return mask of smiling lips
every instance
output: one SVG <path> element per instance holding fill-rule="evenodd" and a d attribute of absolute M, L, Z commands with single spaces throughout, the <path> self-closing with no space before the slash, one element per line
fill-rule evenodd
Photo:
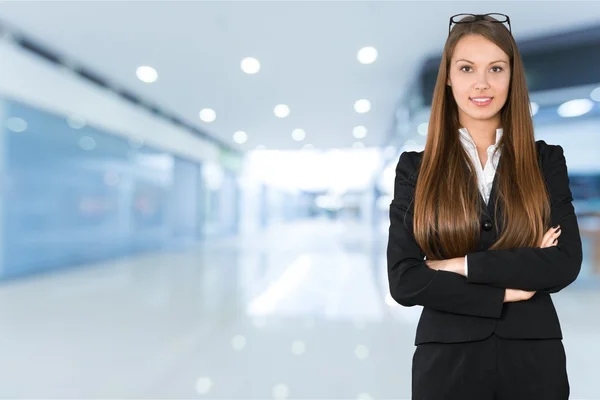
<path fill-rule="evenodd" d="M 485 106 L 489 105 L 492 101 L 493 97 L 471 97 L 470 100 L 475 104 L 478 106 Z"/>

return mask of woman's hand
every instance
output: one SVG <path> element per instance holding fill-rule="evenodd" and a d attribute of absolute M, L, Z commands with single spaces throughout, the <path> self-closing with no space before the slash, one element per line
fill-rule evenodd
<path fill-rule="evenodd" d="M 537 292 L 533 291 L 527 291 L 515 289 L 506 289 L 505 292 L 504 302 L 516 302 L 521 301 L 528 300 Z"/>
<path fill-rule="evenodd" d="M 539 247 L 541 248 L 545 248 L 553 246 L 556 246 L 558 243 L 558 237 L 561 234 L 560 225 L 557 225 L 557 228 L 550 228 L 543 237 L 540 243 Z"/>
<path fill-rule="evenodd" d="M 505 294 L 504 302 L 515 302 L 519 301 L 528 300 L 537 292 L 533 291 L 526 291 L 515 289 L 506 289 Z M 545 248 L 555 246 L 558 244 L 558 237 L 561 233 L 559 224 L 556 229 L 554 228 L 550 228 L 543 237 L 540 244 L 540 248 Z"/>
<path fill-rule="evenodd" d="M 448 261 L 446 260 L 425 260 L 425 262 L 430 269 L 438 270 L 442 270 L 444 269 L 445 261 Z"/>

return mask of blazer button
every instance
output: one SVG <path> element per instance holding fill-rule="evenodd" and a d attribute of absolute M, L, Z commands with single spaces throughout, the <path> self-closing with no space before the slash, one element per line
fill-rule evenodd
<path fill-rule="evenodd" d="M 488 231 L 492 229 L 493 224 L 491 220 L 485 220 L 482 225 L 482 228 L 486 231 Z"/>

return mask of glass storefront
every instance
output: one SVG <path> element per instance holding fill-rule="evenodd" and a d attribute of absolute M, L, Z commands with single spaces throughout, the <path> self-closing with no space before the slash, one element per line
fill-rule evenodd
<path fill-rule="evenodd" d="M 202 177 L 202 164 L 151 147 L 138 138 L 114 135 L 89 125 L 80 118 L 52 114 L 18 102 L 0 99 L 0 126 L 1 174 L 3 185 L 0 216 L 2 257 L 1 279 L 68 266 L 73 266 L 143 251 L 151 251 L 197 241 L 203 236 L 235 231 L 237 219 L 235 178 L 231 173 L 224 172 L 219 186 L 207 189 Z"/>

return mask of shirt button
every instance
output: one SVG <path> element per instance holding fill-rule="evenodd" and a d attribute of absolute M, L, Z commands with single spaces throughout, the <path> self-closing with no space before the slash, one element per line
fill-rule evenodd
<path fill-rule="evenodd" d="M 485 220 L 482 224 L 482 228 L 486 231 L 488 231 L 492 229 L 493 224 L 491 220 Z"/>

